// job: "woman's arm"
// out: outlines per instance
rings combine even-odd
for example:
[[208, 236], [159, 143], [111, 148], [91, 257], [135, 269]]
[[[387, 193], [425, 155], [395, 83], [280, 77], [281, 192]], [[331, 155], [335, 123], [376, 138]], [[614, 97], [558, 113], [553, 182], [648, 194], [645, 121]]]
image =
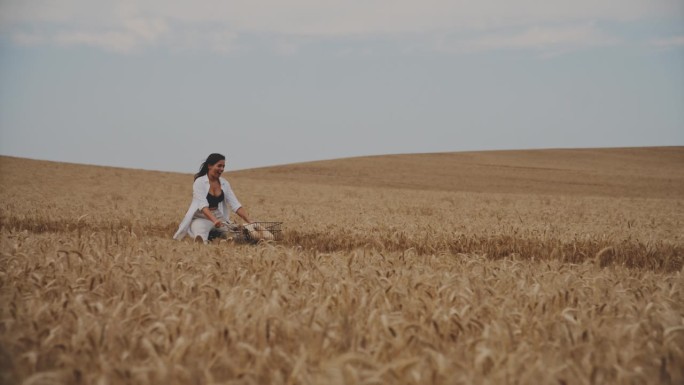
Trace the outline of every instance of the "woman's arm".
[[209, 185], [208, 181], [206, 177], [201, 177], [195, 180], [193, 184], [193, 200], [197, 206], [198, 209], [204, 212], [204, 208], [208, 207], [209, 205], [206, 197], [209, 191]]
[[251, 219], [249, 217], [247, 211], [243, 208], [245, 207], [241, 207], [236, 210], [236, 214], [238, 215], [244, 220], [248, 223], [252, 223]]
[[202, 213], [213, 223], [215, 227], [220, 227], [224, 224], [221, 221], [216, 218], [208, 207], [205, 207], [201, 209]]
[[253, 223], [247, 212], [242, 206], [235, 195], [228, 181], [224, 179], [221, 179], [222, 186], [225, 196], [225, 203], [233, 209], [235, 213], [248, 223]]

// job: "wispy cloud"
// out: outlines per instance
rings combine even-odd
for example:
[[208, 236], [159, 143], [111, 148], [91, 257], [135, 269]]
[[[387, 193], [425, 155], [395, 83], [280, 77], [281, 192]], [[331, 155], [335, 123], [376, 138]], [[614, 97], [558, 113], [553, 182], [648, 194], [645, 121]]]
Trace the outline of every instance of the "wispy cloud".
[[[3, 0], [0, 4], [0, 34], [11, 37], [16, 44], [87, 45], [117, 52], [132, 52], [151, 46], [163, 46], [173, 49], [208, 49], [219, 52], [231, 52], [235, 50], [242, 36], [273, 36], [273, 50], [286, 54], [296, 53], [300, 46], [295, 42], [310, 39], [358, 39], [374, 37], [402, 39], [408, 36], [431, 37], [469, 35], [470, 39], [444, 42], [442, 48], [462, 52], [504, 49], [544, 49], [604, 45], [614, 41], [607, 32], [596, 29], [591, 23], [597, 21], [627, 22], [637, 20], [666, 18], [684, 14], [684, 3], [680, 0], [621, 0], [617, 6], [613, 0], [577, 0], [570, 2], [563, 0], [427, 0], [420, 2], [409, 0], [340, 1], [336, 0], [266, 0], [257, 2], [249, 0], [206, 0], [193, 2], [166, 0], [122, 0], [113, 2], [92, 0], [63, 0], [58, 3], [51, 0]], [[514, 31], [511, 36], [497, 31]]]
[[128, 53], [144, 47], [157, 44], [171, 32], [167, 24], [163, 19], [155, 18], [142, 18], [136, 17], [121, 20], [118, 26], [104, 27], [94, 27], [63, 25], [60, 24], [56, 26], [50, 23], [38, 29], [34, 27], [25, 29], [19, 28], [11, 33], [12, 40], [17, 44], [24, 45], [52, 44], [60, 46], [71, 46], [80, 45], [96, 47], [113, 52]]
[[620, 40], [591, 25], [543, 27], [536, 26], [514, 31], [508, 30], [504, 32], [488, 33], [473, 37], [444, 38], [439, 40], [437, 46], [439, 50], [451, 52], [476, 52], [500, 50], [516, 50], [551, 51], [566, 51], [617, 44]]
[[684, 47], [684, 36], [675, 36], [671, 37], [662, 39], [656, 39], [651, 41], [651, 45], [660, 48], [677, 48]]

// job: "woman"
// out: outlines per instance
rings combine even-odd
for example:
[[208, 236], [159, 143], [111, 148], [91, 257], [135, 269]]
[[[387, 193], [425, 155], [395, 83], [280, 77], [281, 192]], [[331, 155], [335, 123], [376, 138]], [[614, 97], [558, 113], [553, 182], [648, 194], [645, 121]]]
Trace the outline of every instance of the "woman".
[[212, 236], [223, 236], [236, 226], [231, 223], [226, 208], [227, 204], [239, 216], [247, 222], [252, 223], [246, 211], [237, 199], [227, 180], [221, 177], [225, 167], [225, 156], [213, 152], [202, 164], [199, 171], [194, 177], [192, 202], [173, 239], [181, 240], [186, 234], [196, 239], [206, 243]]

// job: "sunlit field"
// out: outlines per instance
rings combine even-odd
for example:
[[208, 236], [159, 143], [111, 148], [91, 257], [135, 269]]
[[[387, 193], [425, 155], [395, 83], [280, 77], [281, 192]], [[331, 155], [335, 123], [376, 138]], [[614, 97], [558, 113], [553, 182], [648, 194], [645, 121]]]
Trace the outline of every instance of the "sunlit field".
[[250, 245], [220, 240], [208, 245], [170, 239], [190, 202], [192, 175], [57, 163], [0, 157], [0, 383], [49, 384], [617, 384], [684, 384], [684, 239], [684, 147], [638, 149], [558, 150], [388, 156], [346, 159], [231, 172], [224, 175], [255, 220], [284, 222], [283, 240]]

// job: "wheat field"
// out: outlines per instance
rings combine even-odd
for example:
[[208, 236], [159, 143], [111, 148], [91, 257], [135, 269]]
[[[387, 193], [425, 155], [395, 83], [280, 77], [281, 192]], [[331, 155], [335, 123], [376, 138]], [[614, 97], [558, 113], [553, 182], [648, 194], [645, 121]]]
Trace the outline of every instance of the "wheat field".
[[250, 245], [221, 240], [207, 245], [170, 239], [190, 202], [192, 175], [80, 165], [0, 157], [0, 384], [660, 384], [684, 384], [684, 255], [684, 147], [663, 148], [514, 151], [383, 156], [315, 162], [225, 173], [239, 198], [255, 219], [284, 221], [283, 240]]

